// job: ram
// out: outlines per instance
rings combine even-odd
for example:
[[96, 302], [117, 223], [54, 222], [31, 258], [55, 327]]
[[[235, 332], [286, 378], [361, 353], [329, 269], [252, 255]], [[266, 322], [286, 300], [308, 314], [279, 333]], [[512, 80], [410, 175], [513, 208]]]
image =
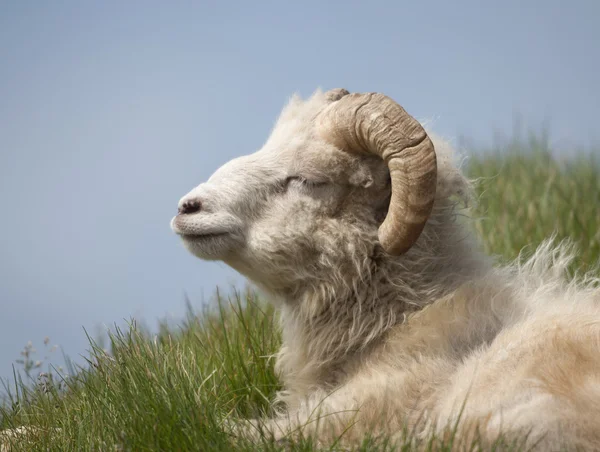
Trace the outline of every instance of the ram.
[[379, 93], [357, 94], [338, 89], [323, 93], [318, 91], [304, 102], [295, 96], [284, 109], [264, 147], [256, 153], [231, 160], [181, 199], [171, 226], [191, 253], [205, 260], [220, 260], [242, 273], [268, 294], [279, 311], [283, 340], [275, 365], [285, 388], [278, 396], [287, 407], [275, 418], [235, 423], [237, 434], [252, 434], [254, 426], [279, 440], [289, 435], [313, 436], [321, 445], [340, 440], [347, 445], [358, 444], [366, 434], [399, 438], [406, 430], [423, 438], [455, 425], [456, 441], [470, 442], [477, 435], [482, 444], [492, 444], [498, 436], [521, 438], [545, 451], [566, 447], [600, 450], [600, 292], [591, 277], [570, 283], [564, 275], [573, 252], [569, 245], [545, 242], [529, 260], [498, 268], [481, 250], [459, 208], [471, 195], [470, 185], [456, 164], [450, 145], [428, 133], [392, 99]]

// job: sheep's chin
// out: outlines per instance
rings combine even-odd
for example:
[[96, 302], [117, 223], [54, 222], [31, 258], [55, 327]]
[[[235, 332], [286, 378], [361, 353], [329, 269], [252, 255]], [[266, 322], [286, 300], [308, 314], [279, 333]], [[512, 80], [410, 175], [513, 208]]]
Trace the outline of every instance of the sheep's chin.
[[197, 257], [204, 260], [221, 260], [230, 253], [235, 246], [237, 241], [233, 234], [225, 232], [221, 233], [201, 235], [180, 235], [181, 238], [187, 250]]

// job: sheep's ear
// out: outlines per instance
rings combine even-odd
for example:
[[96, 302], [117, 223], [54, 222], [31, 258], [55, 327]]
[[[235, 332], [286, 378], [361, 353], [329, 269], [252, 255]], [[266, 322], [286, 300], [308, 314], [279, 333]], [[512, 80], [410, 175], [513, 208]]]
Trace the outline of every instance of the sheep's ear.
[[373, 183], [373, 177], [370, 171], [364, 168], [360, 168], [358, 171], [351, 175], [349, 179], [349, 183], [354, 186], [359, 186], [365, 188], [370, 187]]

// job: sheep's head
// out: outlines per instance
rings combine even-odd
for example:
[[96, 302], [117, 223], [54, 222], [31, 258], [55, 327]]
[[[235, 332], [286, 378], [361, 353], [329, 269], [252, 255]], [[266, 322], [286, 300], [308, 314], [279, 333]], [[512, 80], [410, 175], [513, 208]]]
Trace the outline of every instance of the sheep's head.
[[434, 146], [421, 125], [391, 99], [381, 94], [349, 94], [346, 90], [338, 89], [323, 93], [318, 92], [305, 103], [295, 97], [284, 110], [264, 147], [256, 153], [232, 160], [217, 170], [206, 183], [201, 184], [181, 199], [178, 214], [172, 221], [172, 229], [180, 235], [189, 251], [202, 259], [222, 260], [258, 283], [272, 290], [283, 289], [306, 278], [324, 277], [323, 268], [347, 270], [382, 248], [388, 255], [398, 256], [410, 249], [420, 235], [431, 212], [435, 196], [437, 167]]

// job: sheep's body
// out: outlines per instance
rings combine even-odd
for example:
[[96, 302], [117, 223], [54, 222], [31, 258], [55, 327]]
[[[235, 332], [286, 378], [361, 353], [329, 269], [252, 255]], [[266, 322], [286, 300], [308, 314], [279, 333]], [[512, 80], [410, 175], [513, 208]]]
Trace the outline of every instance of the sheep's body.
[[[468, 443], [478, 431], [489, 444], [501, 433], [526, 438], [529, 444], [539, 443], [544, 451], [564, 445], [600, 449], [600, 293], [592, 283], [567, 283], [564, 273], [571, 254], [568, 248], [544, 244], [528, 262], [495, 269], [490, 259], [480, 253], [467, 222], [457, 217], [456, 200], [469, 198], [469, 184], [454, 163], [451, 146], [433, 136], [438, 162], [437, 192], [433, 210], [420, 237], [404, 256], [395, 257], [383, 252], [376, 231], [389, 201], [386, 166], [380, 160], [341, 151], [323, 142], [314, 131], [315, 118], [332, 100], [319, 92], [305, 103], [296, 99], [286, 108], [264, 148], [255, 154], [230, 162], [180, 201], [181, 214], [173, 220], [173, 228], [182, 235], [189, 250], [203, 259], [221, 259], [246, 275], [271, 294], [279, 309], [284, 340], [275, 365], [286, 387], [279, 397], [286, 403], [286, 411], [274, 419], [258, 422], [276, 437], [299, 433], [314, 435], [324, 444], [342, 435], [342, 442], [355, 445], [367, 434], [397, 436], [406, 431], [425, 437], [454, 425], [460, 412], [457, 437]], [[295, 181], [298, 176], [327, 182], [280, 189], [280, 180]]]
[[[567, 446], [595, 450], [600, 447], [600, 291], [568, 282], [562, 277], [570, 256], [568, 247], [553, 248], [549, 241], [525, 264], [491, 270], [408, 316], [404, 322], [391, 328], [377, 344], [311, 376], [304, 370], [320, 367], [309, 358], [309, 341], [303, 342], [296, 331], [284, 328], [284, 346], [278, 363], [289, 388], [295, 391], [285, 397], [290, 411], [266, 425], [281, 436], [305, 424], [302, 431], [329, 439], [343, 437], [343, 442], [358, 443], [367, 434], [382, 434], [393, 437], [409, 430], [427, 439], [433, 432], [442, 434], [459, 420], [456, 439], [469, 445], [479, 431], [484, 444], [491, 444], [500, 434], [538, 445], [541, 450], [554, 450]], [[285, 327], [296, 319], [283, 313]], [[282, 368], [291, 361], [296, 367]], [[326, 375], [337, 380], [329, 384]], [[320, 422], [306, 422], [320, 417]], [[306, 378], [299, 382], [298, 374]]]

